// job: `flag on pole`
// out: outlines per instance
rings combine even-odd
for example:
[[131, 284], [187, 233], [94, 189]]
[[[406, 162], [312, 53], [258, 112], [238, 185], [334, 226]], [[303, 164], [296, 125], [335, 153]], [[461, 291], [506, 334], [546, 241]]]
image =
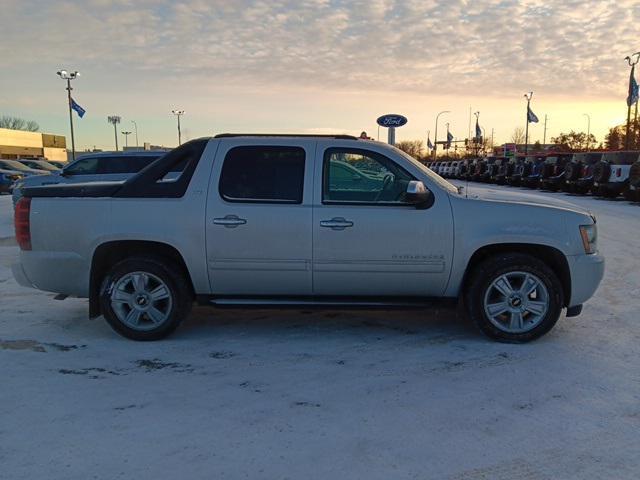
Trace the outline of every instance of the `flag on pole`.
[[538, 123], [539, 121], [538, 117], [535, 114], [531, 109], [529, 106], [528, 108], [527, 116], [529, 124], [530, 123]]
[[433, 150], [434, 147], [432, 142], [431, 141], [429, 137], [428, 136], [427, 145], [428, 149]]
[[477, 117], [476, 119], [475, 131], [476, 133], [476, 139], [479, 139], [481, 142], [482, 140], [482, 133], [481, 128], [479, 125], [479, 121]]
[[454, 137], [452, 133], [451, 132], [447, 132], [447, 144], [446, 148], [448, 149], [451, 147], [451, 143], [454, 139]]
[[78, 103], [77, 104], [73, 98], [71, 98], [71, 108], [75, 111], [76, 111], [79, 117], [82, 118], [86, 112]]
[[627, 100], [627, 104], [629, 107], [638, 101], [639, 97], [639, 87], [634, 75], [635, 65], [633, 65], [631, 71], [629, 81], [629, 88]]

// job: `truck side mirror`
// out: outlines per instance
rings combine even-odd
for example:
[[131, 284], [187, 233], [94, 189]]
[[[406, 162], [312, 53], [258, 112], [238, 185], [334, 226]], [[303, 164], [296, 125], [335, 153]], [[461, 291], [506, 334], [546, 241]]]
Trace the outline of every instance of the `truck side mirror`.
[[433, 204], [434, 198], [433, 193], [429, 190], [426, 187], [422, 181], [413, 180], [408, 183], [406, 191], [406, 199], [407, 203], [414, 205], [416, 209], [424, 209], [428, 208]]

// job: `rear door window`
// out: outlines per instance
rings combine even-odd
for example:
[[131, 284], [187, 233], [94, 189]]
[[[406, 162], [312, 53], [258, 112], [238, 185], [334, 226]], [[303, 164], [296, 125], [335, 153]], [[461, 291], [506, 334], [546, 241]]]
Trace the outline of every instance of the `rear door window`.
[[274, 203], [291, 203], [298, 204], [302, 203], [305, 165], [305, 152], [303, 148], [283, 146], [245, 146], [230, 149], [225, 157], [220, 177], [219, 190], [221, 196], [225, 201], [233, 202]]
[[97, 173], [98, 165], [98, 160], [95, 156], [90, 158], [85, 158], [77, 160], [77, 161], [65, 168], [65, 173], [72, 175], [92, 175]]

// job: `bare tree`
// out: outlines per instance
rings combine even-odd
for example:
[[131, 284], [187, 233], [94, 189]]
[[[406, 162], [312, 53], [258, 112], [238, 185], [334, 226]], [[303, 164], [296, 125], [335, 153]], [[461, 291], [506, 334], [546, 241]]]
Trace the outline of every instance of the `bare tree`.
[[30, 120], [28, 121], [21, 118], [7, 115], [2, 115], [4, 116], [0, 116], [0, 128], [12, 129], [13, 130], [20, 130], [33, 132], [37, 132], [40, 128], [37, 122]]
[[424, 144], [422, 140], [407, 140], [399, 142], [394, 146], [417, 159], [419, 159], [422, 157], [424, 150]]
[[516, 127], [513, 132], [511, 136], [511, 143], [513, 143], [517, 145], [522, 144], [524, 144], [525, 140], [525, 132], [523, 128], [521, 127]]

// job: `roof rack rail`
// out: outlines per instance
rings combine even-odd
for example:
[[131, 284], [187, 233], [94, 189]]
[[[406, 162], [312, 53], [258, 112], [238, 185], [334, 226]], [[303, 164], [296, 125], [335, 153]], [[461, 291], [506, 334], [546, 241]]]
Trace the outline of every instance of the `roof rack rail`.
[[337, 134], [333, 135], [329, 134], [266, 134], [233, 133], [222, 133], [214, 136], [214, 138], [222, 138], [245, 137], [292, 137], [315, 138], [331, 138], [336, 139], [355, 140], [359, 140], [355, 136], [343, 134]]

